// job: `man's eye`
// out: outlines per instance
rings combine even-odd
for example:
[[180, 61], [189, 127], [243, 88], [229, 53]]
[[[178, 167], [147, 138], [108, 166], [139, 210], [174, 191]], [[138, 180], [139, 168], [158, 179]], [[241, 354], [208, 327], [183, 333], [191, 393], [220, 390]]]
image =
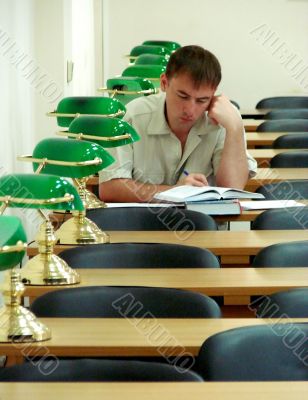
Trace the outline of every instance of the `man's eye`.
[[182, 94], [178, 94], [179, 97], [183, 99], [187, 99], [189, 97], [187, 96]]

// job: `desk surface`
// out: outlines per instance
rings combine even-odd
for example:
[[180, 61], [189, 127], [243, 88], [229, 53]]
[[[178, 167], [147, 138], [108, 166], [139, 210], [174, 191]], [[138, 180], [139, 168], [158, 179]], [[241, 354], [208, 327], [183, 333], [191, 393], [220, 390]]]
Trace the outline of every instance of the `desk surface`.
[[5, 400], [31, 400], [35, 399], [54, 400], [65, 400], [69, 398], [76, 400], [83, 400], [86, 398], [96, 400], [108, 399], [117, 400], [142, 400], [146, 399], [157, 400], [258, 400], [302, 400], [307, 397], [308, 387], [308, 382], [204, 382], [200, 383], [192, 382], [162, 383], [96, 383], [93, 382], [89, 383], [0, 383], [1, 394]]
[[[293, 241], [308, 240], [308, 230], [257, 230], [253, 231], [155, 231], [109, 231], [111, 243], [131, 242], [166, 243], [172, 243], [195, 246], [208, 249], [212, 251], [217, 255], [255, 255], [263, 248], [270, 245], [278, 243], [286, 243]], [[57, 253], [71, 247], [70, 245], [56, 245], [54, 249], [55, 253]], [[37, 255], [37, 247], [29, 247], [27, 251], [29, 256]]]
[[[241, 109], [239, 110], [241, 115], [243, 119], [264, 119], [264, 116], [271, 110], [269, 109], [259, 109], [254, 108], [250, 109]], [[244, 123], [246, 122], [244, 121], [243, 121]]]
[[297, 134], [299, 133], [297, 132], [248, 132], [246, 136], [247, 147], [250, 149], [255, 147], [258, 146], [272, 146], [273, 142], [279, 137], [284, 135]]
[[[199, 292], [212, 296], [228, 296], [232, 295], [237, 296], [266, 295], [274, 292], [301, 287], [308, 287], [308, 268], [227, 268], [213, 269], [209, 268], [187, 269], [183, 268], [173, 269], [161, 269], [77, 269], [81, 276], [81, 283], [78, 285], [70, 285], [71, 288], [77, 287], [94, 286], [146, 286], [183, 289]], [[25, 296], [36, 297], [47, 292], [55, 290], [64, 287], [54, 286], [26, 286]]]
[[266, 120], [260, 119], [254, 119], [246, 118], [248, 119], [243, 119], [243, 121], [244, 127], [246, 132], [255, 132], [258, 126]]
[[301, 180], [308, 180], [308, 168], [258, 168], [256, 174], [253, 178], [249, 179], [244, 189], [250, 191], [255, 191], [258, 187], [268, 183], [280, 182], [286, 180], [296, 179]]
[[[80, 357], [101, 356], [142, 356], [179, 355], [184, 351], [194, 356], [198, 354], [200, 348], [205, 339], [219, 332], [243, 326], [262, 325], [275, 322], [288, 323], [290, 319], [282, 319], [236, 318], [229, 319], [225, 318], [211, 319], [159, 319], [95, 318], [39, 318], [51, 329], [52, 339], [43, 342], [29, 343], [0, 343], [0, 352], [9, 356], [18, 357], [34, 355], [41, 356], [47, 355]], [[292, 319], [291, 322], [308, 322], [308, 319]]]
[[[249, 180], [245, 186], [245, 190], [254, 191], [258, 187], [266, 183], [277, 182], [288, 179], [308, 179], [308, 168], [275, 168], [277, 169], [271, 168], [266, 167], [264, 168], [257, 168], [257, 175]], [[87, 183], [88, 186], [98, 186], [98, 177], [94, 176], [89, 179]]]

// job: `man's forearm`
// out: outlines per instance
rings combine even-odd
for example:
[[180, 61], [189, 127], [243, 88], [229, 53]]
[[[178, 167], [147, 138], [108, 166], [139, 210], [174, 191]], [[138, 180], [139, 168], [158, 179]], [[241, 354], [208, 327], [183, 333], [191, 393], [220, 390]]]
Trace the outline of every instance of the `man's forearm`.
[[139, 182], [132, 179], [112, 179], [112, 180], [101, 183], [99, 189], [99, 193], [100, 197], [103, 201], [110, 202], [147, 202], [151, 201], [155, 193], [168, 189], [172, 186], [164, 185], [159, 185]]
[[237, 133], [228, 135], [229, 131], [226, 136], [225, 143], [218, 171], [216, 177], [216, 182], [217, 186], [228, 187], [232, 187], [236, 188], [243, 189], [248, 179], [249, 173], [248, 163], [246, 153], [246, 149], [244, 139], [242, 135]]

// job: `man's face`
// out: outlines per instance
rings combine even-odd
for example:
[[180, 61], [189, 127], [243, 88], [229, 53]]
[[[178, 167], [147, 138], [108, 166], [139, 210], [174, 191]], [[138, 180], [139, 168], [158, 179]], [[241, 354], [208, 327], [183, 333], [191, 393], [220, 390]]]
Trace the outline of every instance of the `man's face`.
[[166, 92], [166, 106], [167, 114], [166, 116], [170, 127], [175, 133], [178, 131], [189, 131], [195, 123], [209, 107], [215, 92], [216, 88], [212, 88], [207, 85], [202, 85], [198, 88], [196, 88], [189, 74], [185, 73], [172, 77], [169, 81], [164, 73], [161, 77], [161, 89]]

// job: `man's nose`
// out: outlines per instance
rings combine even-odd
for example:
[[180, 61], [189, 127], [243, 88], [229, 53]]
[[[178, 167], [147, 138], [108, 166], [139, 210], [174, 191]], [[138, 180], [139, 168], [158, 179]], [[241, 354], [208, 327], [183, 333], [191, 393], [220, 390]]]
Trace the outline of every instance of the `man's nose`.
[[184, 111], [187, 115], [193, 115], [195, 110], [196, 105], [193, 99], [192, 99], [185, 102]]

